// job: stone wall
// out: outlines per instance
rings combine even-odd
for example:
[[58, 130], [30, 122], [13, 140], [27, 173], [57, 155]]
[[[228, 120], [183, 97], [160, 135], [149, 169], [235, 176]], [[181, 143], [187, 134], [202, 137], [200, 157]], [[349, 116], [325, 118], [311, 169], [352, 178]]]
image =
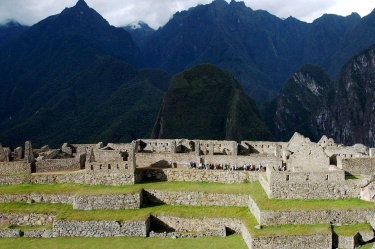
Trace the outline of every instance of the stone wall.
[[32, 173], [31, 172], [31, 165], [30, 163], [22, 162], [0, 162], [0, 174], [1, 176], [6, 175], [28, 174]]
[[134, 169], [131, 161], [124, 161], [122, 162], [91, 162], [86, 165], [85, 183], [93, 185], [119, 185], [134, 184], [135, 181], [134, 176]]
[[52, 230], [44, 229], [37, 229], [33, 230], [25, 230], [24, 233], [23, 237], [34, 238], [52, 238], [53, 236], [53, 232]]
[[156, 152], [156, 153], [160, 152], [164, 153], [165, 152], [175, 152], [171, 150], [173, 146], [172, 147], [172, 143], [176, 143], [176, 140], [160, 139], [142, 139], [140, 142], [141, 144], [145, 142], [146, 146], [143, 150], [143, 151], [148, 152]]
[[149, 219], [142, 221], [127, 221], [123, 222], [115, 221], [90, 221], [68, 220], [61, 220], [55, 221], [53, 225], [53, 229], [54, 237], [102, 237], [125, 236], [131, 236], [146, 237], [149, 231], [150, 223]]
[[152, 167], [157, 167], [161, 168], [174, 167], [174, 168], [179, 167], [186, 168], [188, 164], [189, 166], [191, 161], [196, 162], [198, 166], [201, 158], [194, 153], [136, 153], [136, 160], [137, 168]]
[[69, 194], [41, 194], [33, 193], [31, 194], [1, 194], [0, 197], [0, 203], [22, 202], [25, 202], [29, 201], [41, 203], [55, 203], [68, 204], [72, 204], [73, 202], [73, 196]]
[[366, 209], [362, 209], [344, 210], [336, 209], [338, 210], [279, 210], [275, 211], [271, 210], [260, 210], [260, 218], [254, 215], [260, 225], [272, 225], [295, 224], [322, 224], [327, 223], [348, 225], [368, 222], [373, 215], [375, 210]]
[[86, 184], [93, 185], [112, 185], [116, 186], [123, 185], [134, 184], [134, 173], [130, 170], [123, 171], [109, 170], [104, 170], [100, 172], [86, 173], [85, 178], [85, 180]]
[[315, 248], [324, 249], [332, 249], [332, 234], [323, 235], [317, 234], [311, 235], [304, 235], [272, 236], [252, 237], [249, 248], [254, 249], [276, 249], [274, 248], [283, 249], [298, 249], [302, 248], [307, 249], [317, 249]]
[[249, 156], [245, 156], [241, 155], [237, 156], [225, 155], [210, 155], [202, 156], [202, 160], [203, 159], [205, 163], [222, 164], [228, 164], [230, 165], [235, 164], [239, 167], [241, 167], [245, 164], [250, 164], [254, 165], [258, 167], [260, 163], [262, 166], [269, 167], [273, 167], [277, 168], [282, 165], [282, 160], [277, 158], [273, 155], [257, 154], [250, 154]]
[[73, 173], [59, 174], [34, 174], [29, 177], [30, 178], [29, 183], [38, 184], [58, 184], [69, 183], [84, 184], [85, 182], [85, 174], [83, 170], [82, 171], [72, 172]]
[[48, 214], [20, 213], [0, 213], [0, 226], [14, 225], [21, 226], [38, 226], [52, 224], [56, 219], [56, 215], [52, 214]]
[[73, 209], [84, 210], [109, 209], [137, 209], [141, 206], [143, 199], [142, 192], [134, 194], [119, 194], [97, 195], [81, 195], [77, 196], [69, 194], [39, 194], [35, 193], [29, 194], [0, 194], [0, 203], [25, 202], [50, 203], [73, 204]]
[[305, 172], [275, 171], [271, 169], [267, 169], [267, 175], [268, 185], [264, 183], [264, 178], [261, 183], [263, 187], [270, 187], [264, 191], [268, 194], [269, 198], [290, 199], [329, 199], [352, 198], [358, 197], [360, 191], [359, 187], [354, 186], [353, 181], [349, 182], [345, 182], [345, 173], [341, 170], [336, 170], [316, 172]]
[[343, 158], [341, 162], [339, 160], [338, 163], [338, 167], [351, 174], [356, 174], [369, 175], [375, 172], [375, 157], [359, 157], [357, 158]]
[[157, 220], [151, 222], [161, 222], [163, 225], [173, 229], [178, 232], [194, 232], [209, 233], [215, 236], [226, 236], [226, 227], [233, 231], [237, 233], [241, 233], [242, 229], [242, 221], [238, 219], [230, 218], [183, 218], [163, 215], [152, 217]]
[[94, 195], [74, 196], [73, 201], [73, 209], [86, 210], [93, 210], [116, 209], [137, 209], [141, 207], [142, 201], [142, 192], [134, 194], [118, 194], [98, 195]]
[[144, 201], [151, 203], [163, 203], [171, 205], [178, 205], [201, 206], [247, 206], [249, 196], [245, 194], [222, 194], [199, 192], [190, 192], [174, 191], [152, 190], [144, 189]]
[[84, 161], [82, 158], [86, 156], [82, 155], [81, 156], [77, 156], [77, 158], [56, 159], [48, 159], [37, 161], [35, 165], [36, 165], [36, 172], [49, 172], [66, 171], [70, 171], [79, 170], [84, 168]]
[[71, 183], [84, 184], [85, 182], [85, 175], [84, 171], [77, 171], [79, 172], [75, 172], [63, 174], [38, 174], [26, 175], [4, 176], [0, 176], [0, 185], [12, 185], [28, 183], [37, 184], [54, 184]]
[[21, 235], [21, 231], [18, 229], [0, 229], [0, 238], [9, 238], [20, 237]]
[[280, 142], [276, 142], [256, 141], [241, 141], [241, 146], [248, 148], [250, 153], [261, 154], [274, 155], [272, 156], [280, 157], [281, 155], [282, 149], [286, 147], [288, 143]]
[[15, 175], [5, 176], [0, 175], [0, 185], [15, 185], [19, 184], [28, 183], [30, 182], [30, 176], [28, 175]]
[[117, 162], [123, 162], [125, 158], [123, 152], [115, 150], [108, 150], [94, 149], [93, 151], [95, 159], [95, 161], [100, 162], [112, 162], [110, 161]]
[[258, 180], [259, 172], [255, 171], [243, 171], [239, 170], [237, 171], [209, 170], [187, 169], [143, 169], [136, 169], [136, 183], [144, 179], [154, 179], [164, 181], [178, 181], [201, 182], [212, 182], [233, 184], [236, 183], [242, 183], [246, 181], [251, 182]]

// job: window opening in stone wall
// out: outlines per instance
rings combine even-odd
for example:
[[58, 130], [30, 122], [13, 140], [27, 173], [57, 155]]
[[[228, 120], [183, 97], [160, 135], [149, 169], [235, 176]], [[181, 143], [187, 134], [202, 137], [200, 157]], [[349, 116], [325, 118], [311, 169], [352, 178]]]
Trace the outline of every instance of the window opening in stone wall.
[[128, 169], [128, 164], [125, 164], [125, 169]]
[[101, 163], [99, 169], [102, 169], [102, 165]]
[[94, 168], [92, 164], [91, 166], [91, 170], [95, 169]]
[[117, 163], [117, 169], [119, 169], [119, 165]]
[[329, 180], [329, 176], [327, 174], [326, 176], [326, 180]]
[[286, 175], [286, 181], [289, 181], [289, 175]]
[[108, 169], [111, 169], [111, 164], [108, 164]]

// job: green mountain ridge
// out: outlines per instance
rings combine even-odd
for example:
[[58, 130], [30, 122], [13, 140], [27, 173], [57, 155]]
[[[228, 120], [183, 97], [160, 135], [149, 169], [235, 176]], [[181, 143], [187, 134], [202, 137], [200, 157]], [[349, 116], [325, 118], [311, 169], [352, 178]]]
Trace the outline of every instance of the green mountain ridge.
[[152, 138], [178, 138], [201, 139], [230, 140], [264, 140], [271, 139], [271, 135], [268, 131], [257, 109], [255, 104], [243, 91], [241, 86], [234, 79], [230, 73], [213, 65], [206, 64], [202, 64], [174, 76], [171, 82], [163, 101], [163, 105], [160, 112], [152, 134]]

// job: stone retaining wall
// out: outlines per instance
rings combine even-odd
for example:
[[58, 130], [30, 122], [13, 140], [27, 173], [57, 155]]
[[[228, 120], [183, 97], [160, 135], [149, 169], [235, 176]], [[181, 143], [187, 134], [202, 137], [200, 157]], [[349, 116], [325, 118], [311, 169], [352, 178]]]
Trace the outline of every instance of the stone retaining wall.
[[136, 183], [144, 179], [154, 179], [164, 181], [177, 181], [200, 182], [212, 182], [233, 184], [234, 183], [242, 183], [246, 181], [251, 182], [258, 180], [259, 176], [259, 172], [255, 171], [246, 171], [240, 170], [236, 171], [210, 170], [186, 169], [152, 169], [136, 169]]
[[250, 241], [250, 245], [248, 244], [249, 248], [252, 249], [301, 249], [301, 248], [308, 249], [332, 249], [332, 234], [322, 235], [316, 234], [314, 235], [294, 235], [282, 236], [256, 237], [252, 237]]
[[276, 211], [268, 210], [260, 210], [260, 220], [256, 215], [255, 217], [260, 225], [272, 225], [295, 224], [322, 224], [326, 223], [348, 225], [355, 224], [364, 223], [368, 222], [374, 213], [374, 210], [364, 209], [355, 209], [351, 210], [280, 210]]
[[[92, 170], [86, 168], [85, 182], [86, 184], [95, 185], [113, 185], [117, 186], [122, 185], [134, 184], [135, 180], [134, 179], [134, 169], [128, 168], [130, 169], [118, 169], [114, 166], [116, 165], [111, 165], [112, 169], [104, 168], [100, 169], [100, 170], [95, 168]], [[97, 163], [89, 163], [92, 164], [99, 164]]]
[[163, 203], [171, 205], [178, 205], [201, 206], [247, 206], [249, 196], [246, 194], [222, 194], [199, 192], [192, 192], [174, 191], [152, 190], [144, 189], [144, 198], [145, 202], [158, 203]]
[[52, 238], [53, 236], [53, 230], [39, 229], [37, 230], [25, 230], [24, 233], [23, 237], [36, 238]]
[[56, 219], [56, 215], [52, 214], [37, 214], [17, 213], [0, 213], [0, 226], [14, 225], [21, 226], [38, 226], [52, 224]]
[[0, 185], [16, 185], [25, 183], [29, 183], [30, 181], [30, 176], [28, 175], [11, 175], [7, 176], [3, 175], [0, 175]]
[[58, 184], [69, 183], [84, 184], [85, 182], [85, 174], [83, 170], [82, 171], [78, 171], [64, 174], [32, 174], [30, 177], [30, 182], [28, 183], [39, 184]]
[[119, 194], [97, 195], [91, 195], [77, 196], [69, 194], [38, 194], [34, 193], [30, 194], [4, 194], [0, 195], [0, 203], [23, 202], [31, 201], [41, 203], [54, 203], [69, 204], [73, 204], [73, 209], [84, 210], [107, 209], [137, 209], [141, 206], [143, 199], [142, 192], [138, 193], [132, 194]]
[[9, 238], [20, 237], [21, 233], [22, 232], [18, 229], [0, 229], [0, 238]]
[[73, 209], [86, 210], [93, 210], [116, 209], [139, 209], [142, 203], [143, 199], [142, 192], [134, 194], [118, 194], [98, 195], [94, 195], [74, 196], [73, 201]]
[[149, 223], [149, 219], [143, 221], [127, 221], [123, 222], [113, 221], [89, 221], [67, 220], [59, 220], [54, 222], [53, 229], [54, 237], [101, 237], [124, 236], [129, 236], [146, 237], [148, 234], [150, 225]]
[[1, 194], [0, 197], [0, 203], [22, 202], [32, 201], [35, 202], [49, 203], [53, 203], [72, 204], [73, 202], [73, 196], [69, 194], [37, 194], [34, 193], [30, 194]]
[[161, 216], [152, 217], [153, 222], [160, 222], [165, 226], [172, 228], [178, 232], [197, 232], [214, 234], [214, 236], [226, 236], [226, 227], [237, 233], [241, 233], [242, 229], [242, 222], [240, 219], [230, 218], [183, 218], [163, 215], [159, 215]]

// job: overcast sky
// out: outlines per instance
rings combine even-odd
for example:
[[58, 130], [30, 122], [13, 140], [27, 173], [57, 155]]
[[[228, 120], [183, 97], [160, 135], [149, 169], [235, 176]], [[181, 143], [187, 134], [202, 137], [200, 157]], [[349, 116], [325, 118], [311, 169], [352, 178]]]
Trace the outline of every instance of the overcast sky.
[[[147, 23], [153, 28], [157, 28], [165, 24], [176, 11], [186, 10], [199, 4], [206, 4], [212, 2], [212, 0], [86, 0], [87, 4], [101, 14], [111, 24], [115, 26], [124, 26], [130, 23], [142, 20]], [[353, 12], [356, 12], [362, 16], [368, 15], [375, 7], [375, 1], [371, 0], [277, 0], [245, 0], [245, 5], [255, 10], [262, 9], [282, 18], [286, 18], [292, 16], [303, 21], [311, 22], [325, 13], [337, 14], [344, 16], [349, 15]], [[16, 20], [22, 24], [31, 25], [51, 15], [58, 14], [66, 7], [73, 7], [78, 0], [0, 0], [0, 22], [3, 23], [7, 20], [12, 19]]]

